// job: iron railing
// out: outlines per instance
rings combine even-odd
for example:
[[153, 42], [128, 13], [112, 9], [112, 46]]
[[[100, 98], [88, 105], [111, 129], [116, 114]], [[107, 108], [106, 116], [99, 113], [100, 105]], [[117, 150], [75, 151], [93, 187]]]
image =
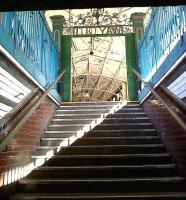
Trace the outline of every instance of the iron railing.
[[17, 115], [23, 110], [24, 110], [25, 107], [37, 96], [38, 92], [38, 88], [35, 89], [35, 90], [31, 92], [20, 102], [9, 112], [0, 119], [0, 135], [1, 133], [4, 129], [8, 127], [8, 126]]
[[18, 131], [24, 124], [29, 118], [32, 114], [39, 106], [50, 92], [54, 87], [56, 84], [62, 77], [65, 72], [65, 71], [66, 70], [62, 71], [56, 79], [48, 88], [44, 93], [36, 102], [28, 111], [18, 123], [13, 128], [3, 139], [0, 143], [0, 151], [6, 150], [5, 149], [10, 140], [15, 136]]
[[0, 43], [6, 50], [10, 54], [14, 57], [14, 59], [20, 63], [22, 67], [26, 69], [32, 76], [35, 79], [46, 89], [48, 85], [54, 81], [59, 73], [58, 56], [58, 51], [54, 39], [48, 26], [45, 19], [43, 11], [21, 11], [17, 12], [0, 12]]
[[180, 99], [173, 93], [167, 88], [165, 86], [161, 85], [159, 85], [159, 88], [163, 91], [164, 95], [166, 95], [167, 98], [182, 112], [186, 115], [186, 103], [184, 102]]
[[[182, 38], [186, 31], [186, 6], [167, 6], [165, 7], [152, 7], [151, 18], [144, 34], [141, 40], [138, 53], [138, 62], [141, 76], [147, 81], [149, 81], [157, 71], [178, 42], [179, 40], [181, 44]], [[165, 69], [162, 69], [161, 75], [165, 74]]]
[[161, 103], [168, 112], [176, 121], [183, 129], [185, 132], [186, 130], [186, 124], [177, 113], [173, 110], [171, 108], [164, 100], [154, 89], [149, 83], [145, 81], [141, 75], [134, 69], [133, 70], [133, 71], [139, 80], [143, 82], [143, 83], [151, 92]]

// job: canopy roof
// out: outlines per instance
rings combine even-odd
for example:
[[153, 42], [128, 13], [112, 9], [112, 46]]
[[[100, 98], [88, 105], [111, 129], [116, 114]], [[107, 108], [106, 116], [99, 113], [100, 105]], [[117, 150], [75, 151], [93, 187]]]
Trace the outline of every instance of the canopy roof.
[[[72, 61], [71, 65], [72, 79], [72, 101], [103, 101], [110, 100], [114, 95], [120, 91], [123, 93], [128, 93], [125, 90], [126, 87], [121, 88], [127, 83], [126, 56], [125, 49], [125, 36], [105, 36], [101, 37], [96, 35], [89, 37], [73, 37], [72, 42]], [[91, 26], [106, 25], [122, 25], [126, 23], [126, 19], [130, 19], [130, 15], [135, 12], [141, 12], [145, 13], [150, 9], [142, 7], [140, 8], [129, 7], [125, 8], [110, 8], [99, 10], [100, 14], [101, 14], [99, 18], [96, 19], [95, 10], [91, 9], [50, 11], [45, 12], [48, 23], [51, 29], [51, 22], [49, 17], [55, 15], [61, 15], [65, 17], [65, 26], [82, 26], [88, 24], [83, 24], [83, 20]]]

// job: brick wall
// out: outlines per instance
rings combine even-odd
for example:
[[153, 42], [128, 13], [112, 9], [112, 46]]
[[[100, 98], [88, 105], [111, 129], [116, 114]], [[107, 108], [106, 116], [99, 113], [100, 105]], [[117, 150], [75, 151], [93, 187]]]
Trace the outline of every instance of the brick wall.
[[[146, 101], [143, 105], [145, 110], [149, 116], [152, 121], [154, 126], [158, 131], [159, 134], [164, 142], [165, 142], [167, 149], [171, 154], [173, 159], [177, 163], [179, 171], [185, 176], [186, 176], [186, 133], [168, 113], [165, 108], [160, 105], [157, 101], [151, 98], [151, 99]], [[180, 116], [186, 121], [186, 117], [182, 114], [177, 111]]]
[[40, 138], [44, 133], [50, 121], [53, 116], [54, 112], [55, 109], [53, 104], [48, 101], [45, 101], [40, 107], [40, 108], [36, 110], [19, 131], [15, 137], [10, 143], [8, 146], [9, 151], [10, 150], [14, 150], [18, 148], [19, 145], [19, 150], [23, 145], [23, 149], [27, 149], [31, 148], [26, 146], [29, 145], [34, 146], [38, 144], [40, 140]]
[[[45, 100], [40, 106], [31, 116], [18, 132], [15, 137], [11, 140], [9, 144], [8, 143], [7, 151], [3, 152], [0, 153], [0, 186], [3, 186], [4, 183], [5, 173], [6, 172], [15, 168], [16, 167], [20, 166], [24, 166], [30, 163], [30, 158], [31, 154], [34, 154], [35, 148], [38, 145], [43, 134], [51, 120], [55, 111], [55, 107], [57, 107], [49, 100]], [[24, 112], [24, 111], [18, 116], [18, 120]], [[15, 125], [16, 120], [15, 119], [14, 125], [11, 126]]]

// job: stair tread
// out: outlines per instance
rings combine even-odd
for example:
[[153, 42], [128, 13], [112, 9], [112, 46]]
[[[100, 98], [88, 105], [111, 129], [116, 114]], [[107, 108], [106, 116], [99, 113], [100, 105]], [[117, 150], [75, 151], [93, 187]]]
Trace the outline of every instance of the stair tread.
[[64, 140], [62, 141], [67, 140], [68, 142], [69, 138], [65, 137], [61, 138], [63, 137], [57, 138], [59, 137], [44, 137], [40, 139], [43, 140], [48, 140], [48, 141], [52, 140], [56, 141], [55, 140], [59, 141], [57, 140]]
[[[120, 118], [122, 117], [118, 118], [112, 118], [114, 117], [110, 118], [112, 117], [108, 118], [105, 118], [105, 121], [118, 120], [127, 120], [125, 119], [129, 120], [133, 120], [144, 119], [150, 120], [149, 117], [134, 117]], [[82, 118], [79, 118], [75, 119], [52, 119], [52, 121], [65, 121], [63, 122], [68, 121], [72, 121], [81, 120], [88, 121], [93, 119], [91, 117], [90, 119], [88, 118], [85, 119], [85, 118], [80, 119]]]
[[[171, 155], [168, 153], [158, 153], [160, 154], [156, 153], [150, 153], [148, 154], [117, 154], [103, 155], [105, 154], [101, 155], [97, 154], [93, 155], [80, 155], [82, 154], [76, 155], [71, 155], [73, 154], [67, 155], [56, 155], [52, 158], [60, 158], [58, 159], [65, 158], [94, 158], [92, 159], [97, 158], [118, 158], [135, 157], [168, 157]], [[33, 156], [31, 157], [41, 158], [46, 156], [39, 156], [35, 155], [37, 156]]]
[[89, 145], [75, 146], [68, 146], [68, 148], [109, 148], [124, 147], [128, 148], [131, 147], [129, 148], [135, 147], [133, 148], [138, 147], [165, 147], [165, 145], [163, 144], [133, 144], [129, 145], [91, 145], [87, 146]]
[[129, 122], [125, 123], [113, 123], [105, 124], [103, 123], [97, 126], [115, 126], [118, 125], [116, 126], [129, 125], [152, 125], [152, 123], [150, 122], [142, 123], [144, 122]]
[[118, 129], [110, 130], [101, 130], [95, 129], [97, 130], [92, 130], [89, 132], [98, 132], [96, 131], [103, 132], [120, 132], [135, 131], [140, 131], [138, 132], [143, 131], [152, 131], [156, 132], [156, 130], [152, 128], [147, 128], [143, 129], [139, 128], [141, 129], [131, 129], [117, 130]]
[[53, 170], [70, 169], [105, 169], [114, 168], [119, 169], [117, 168], [124, 169], [132, 168], [137, 169], [141, 169], [158, 168], [174, 168], [177, 166], [174, 164], [152, 164], [154, 165], [150, 164], [152, 165], [108, 165], [104, 166], [100, 165], [95, 165], [91, 166], [93, 165], [81, 166], [42, 166], [34, 170]]
[[[165, 147], [165, 145], [163, 144], [137, 144], [133, 145], [135, 144], [131, 144], [129, 145], [88, 145], [90, 146], [86, 145], [72, 146], [65, 147], [68, 148], [116, 148], [120, 147], [127, 148], [131, 147], [129, 148], [144, 147]], [[36, 148], [46, 149], [49, 148], [54, 149], [60, 147], [58, 146], [37, 146]]]
[[56, 179], [50, 178], [45, 178], [43, 177], [40, 179], [25, 178], [20, 180], [19, 182], [22, 183], [45, 183], [43, 184], [52, 183], [70, 182], [114, 182], [135, 182], [142, 182], [140, 181], [146, 182], [150, 181], [155, 182], [163, 182], [161, 181], [168, 182], [173, 182], [177, 181], [178, 182], [182, 181], [186, 181], [186, 179], [180, 176], [168, 176], [170, 177], [164, 176], [166, 177], [142, 177], [118, 178], [69, 178], [71, 179], [65, 178], [54, 178]]
[[137, 192], [139, 193], [133, 192], [135, 193], [52, 193], [54, 194], [48, 193], [36, 193], [18, 194], [14, 195], [14, 197], [30, 197], [45, 198], [52, 197], [59, 198], [63, 197], [63, 198], [67, 197], [68, 198], [72, 197], [76, 199], [89, 197], [93, 198], [108, 197], [112, 198], [117, 197], [135, 197], [139, 198], [148, 197], [168, 197], [172, 196], [179, 197], [186, 197], [186, 192]]
[[132, 139], [130, 140], [137, 139], [158, 139], [161, 137], [157, 136], [128, 136], [114, 137], [116, 136], [110, 137], [103, 137], [99, 136], [101, 137], [83, 137], [78, 139], [81, 140], [106, 140], [119, 139], [117, 140], [124, 139]]
[[[76, 109], [78, 110], [74, 109], [70, 109], [72, 110], [67, 109], [63, 108], [65, 109], [58, 109], [55, 111], [60, 112], [82, 112], [86, 111], [87, 112], [91, 112], [93, 111], [98, 112], [103, 111], [103, 112], [107, 111], [107, 112], [112, 109], [112, 107], [110, 108], [102, 108], [94, 109], [96, 108], [89, 109], [91, 108], [87, 109]], [[139, 107], [130, 108], [128, 107], [123, 107], [125, 108], [121, 108], [120, 111], [135, 111], [133, 110], [137, 111], [135, 110], [139, 111], [143, 111], [143, 108]]]
[[60, 130], [54, 131], [56, 130], [48, 130], [44, 132], [47, 133], [77, 133], [77, 131], [72, 131], [68, 130], [66, 131]]
[[[102, 136], [98, 137], [100, 136], [92, 137], [87, 137], [89, 136], [80, 138], [78, 139], [82, 140], [110, 140], [114, 139], [112, 140], [119, 139], [117, 140], [124, 139], [132, 139], [130, 140], [137, 139], [158, 139], [161, 137], [157, 136], [125, 136], [119, 137], [121, 136], [115, 137], [116, 136], [110, 137], [111, 136], [107, 137], [100, 137]], [[70, 138], [64, 137], [65, 138], [59, 137], [44, 137], [40, 139], [43, 140], [58, 140], [56, 139], [63, 140], [67, 140]]]
[[[19, 199], [118, 199], [169, 199], [186, 198], [186, 189], [185, 191], [186, 178], [179, 175], [176, 164], [171, 159], [170, 154], [166, 151], [166, 147], [158, 135], [145, 111], [138, 102], [131, 102], [133, 103], [125, 106], [125, 102], [102, 102], [98, 104], [94, 102], [78, 103], [63, 103], [57, 110], [45, 134], [41, 139], [40, 146], [36, 146], [36, 155], [30, 156], [35, 162], [40, 159], [46, 160], [45, 164], [37, 168], [28, 176], [19, 180], [18, 189], [24, 192], [15, 194], [12, 198]], [[60, 149], [59, 143], [69, 141], [69, 137], [78, 135], [77, 131], [72, 129], [79, 129], [102, 116], [103, 120], [100, 124], [80, 138], [77, 138], [76, 142], [69, 146], [65, 145]], [[56, 150], [60, 152], [49, 159], [46, 152], [55, 152]], [[119, 109], [116, 113], [108, 113], [111, 107]]]
[[[78, 115], [85, 116], [83, 115], [88, 116], [86, 115], [91, 116], [98, 116], [99, 115], [100, 116], [102, 114], [98, 113], [88, 113], [90, 114], [84, 113], [79, 114], [81, 113], [76, 114], [78, 113], [74, 114], [70, 113], [72, 114], [67, 113], [61, 114], [57, 113], [59, 114], [54, 114], [54, 116], [76, 116], [74, 115], [80, 116]], [[109, 113], [109, 115], [117, 115], [115, 116], [120, 115], [133, 115], [138, 114], [142, 115], [145, 114], [146, 116], [146, 113], [144, 112], [132, 112], [130, 113], [121, 112], [117, 113], [113, 113], [115, 114]]]

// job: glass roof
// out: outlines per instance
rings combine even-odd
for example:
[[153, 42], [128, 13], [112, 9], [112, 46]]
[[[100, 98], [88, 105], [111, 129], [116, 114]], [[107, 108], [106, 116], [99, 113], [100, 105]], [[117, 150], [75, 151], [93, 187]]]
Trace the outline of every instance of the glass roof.
[[[110, 100], [114, 95], [120, 91], [127, 93], [127, 91], [122, 90], [123, 83], [127, 83], [126, 57], [125, 52], [125, 36], [113, 36], [101, 37], [96, 35], [89, 37], [72, 37], [72, 65], [71, 69], [72, 75], [72, 101], [103, 101]], [[102, 19], [97, 19], [95, 16], [92, 21], [89, 17], [93, 11], [92, 9], [72, 10], [68, 10], [46, 11], [45, 13], [48, 24], [51, 29], [51, 25], [50, 16], [57, 15], [61, 15], [65, 17], [66, 26], [82, 25], [82, 19], [87, 20], [86, 23], [92, 23], [91, 26], [98, 25], [102, 23], [113, 24], [122, 24], [124, 19], [129, 19], [131, 14], [135, 12], [141, 12], [145, 13], [150, 9], [142, 7], [140, 8], [130, 7], [125, 8], [110, 8], [102, 10]], [[104, 16], [107, 16], [107, 18], [103, 19]], [[112, 18], [113, 22], [110, 22]]]

